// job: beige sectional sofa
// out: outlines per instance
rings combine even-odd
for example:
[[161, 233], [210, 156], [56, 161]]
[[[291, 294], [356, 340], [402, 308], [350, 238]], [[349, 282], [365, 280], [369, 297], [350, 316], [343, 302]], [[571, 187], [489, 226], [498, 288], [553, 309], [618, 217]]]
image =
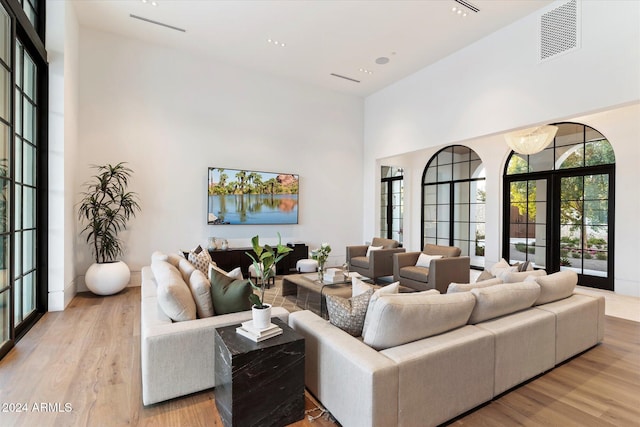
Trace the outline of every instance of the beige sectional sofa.
[[353, 337], [309, 311], [290, 313], [289, 324], [306, 338], [306, 386], [343, 426], [429, 426], [441, 424], [491, 399], [528, 379], [545, 372], [567, 359], [601, 342], [604, 335], [604, 298], [577, 294], [574, 290], [577, 278], [573, 272], [562, 272], [518, 283], [500, 284], [464, 292], [445, 294], [420, 293], [416, 294], [381, 295], [368, 313], [363, 337]]
[[[184, 321], [173, 321], [160, 306], [158, 296], [158, 287], [168, 283], [159, 283], [150, 265], [142, 268], [141, 301], [141, 359], [143, 404], [148, 405], [211, 388], [216, 385], [214, 370], [215, 353], [214, 338], [215, 328], [237, 324], [251, 319], [251, 311], [246, 311]], [[170, 254], [168, 262], [180, 271], [179, 275], [164, 274], [160, 280], [174, 280], [173, 285], [188, 287], [190, 277], [196, 270], [187, 260]], [[279, 318], [286, 322], [289, 314], [286, 309], [279, 307], [272, 307], [272, 316]]]

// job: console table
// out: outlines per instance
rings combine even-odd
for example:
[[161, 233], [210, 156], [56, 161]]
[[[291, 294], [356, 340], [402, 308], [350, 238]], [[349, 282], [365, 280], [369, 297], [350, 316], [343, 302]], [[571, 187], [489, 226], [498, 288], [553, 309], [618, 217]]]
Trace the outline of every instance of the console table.
[[215, 348], [215, 365], [216, 385], [214, 394], [218, 411], [225, 427], [236, 426], [283, 426], [304, 419], [304, 368], [305, 342], [303, 338], [280, 319], [273, 317], [272, 322], [284, 329], [281, 335], [257, 343], [236, 333], [238, 325], [216, 328], [214, 344]]
[[[212, 260], [222, 269], [226, 271], [230, 271], [235, 268], [240, 267], [244, 277], [248, 277], [248, 268], [252, 263], [251, 259], [245, 252], [253, 253], [252, 247], [239, 247], [241, 248], [217, 249], [210, 249], [208, 250]], [[308, 246], [305, 244], [286, 244], [293, 250], [277, 264], [276, 274], [282, 275], [296, 273], [296, 266], [297, 260], [308, 258]]]

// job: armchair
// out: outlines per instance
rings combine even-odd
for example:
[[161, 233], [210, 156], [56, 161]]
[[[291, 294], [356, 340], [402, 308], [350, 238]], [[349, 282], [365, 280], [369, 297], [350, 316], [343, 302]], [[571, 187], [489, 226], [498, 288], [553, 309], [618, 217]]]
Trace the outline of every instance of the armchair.
[[346, 260], [349, 265], [350, 271], [354, 271], [368, 278], [375, 279], [379, 277], [390, 276], [393, 274], [393, 260], [392, 256], [397, 253], [405, 252], [405, 249], [399, 247], [399, 242], [391, 239], [386, 239], [375, 237], [372, 241], [371, 246], [382, 246], [382, 249], [371, 251], [367, 258], [368, 245], [346, 246]]
[[[399, 281], [401, 286], [409, 287], [419, 291], [431, 289], [436, 289], [441, 293], [446, 293], [448, 286], [451, 282], [462, 283], [470, 283], [470, 257], [460, 257], [461, 249], [454, 247], [426, 244], [422, 252], [409, 252], [394, 254], [393, 265], [393, 275], [395, 281]], [[430, 260], [429, 267], [416, 266], [420, 253], [428, 255], [442, 255], [442, 258]]]

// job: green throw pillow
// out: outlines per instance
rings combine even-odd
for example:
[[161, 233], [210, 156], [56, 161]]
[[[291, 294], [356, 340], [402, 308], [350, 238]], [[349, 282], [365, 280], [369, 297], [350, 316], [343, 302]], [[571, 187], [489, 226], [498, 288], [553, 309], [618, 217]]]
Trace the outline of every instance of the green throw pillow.
[[248, 280], [239, 280], [231, 278], [221, 273], [214, 269], [210, 269], [211, 295], [215, 314], [218, 315], [243, 311], [251, 309], [251, 303], [248, 296], [253, 292], [251, 285]]

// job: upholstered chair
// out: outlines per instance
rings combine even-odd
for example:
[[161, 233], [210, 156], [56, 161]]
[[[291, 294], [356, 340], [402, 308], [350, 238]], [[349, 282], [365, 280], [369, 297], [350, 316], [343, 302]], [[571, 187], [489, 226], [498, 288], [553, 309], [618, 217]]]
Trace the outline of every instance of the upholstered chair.
[[[448, 286], [451, 282], [460, 283], [470, 283], [470, 257], [460, 257], [461, 249], [456, 247], [426, 244], [422, 252], [406, 252], [393, 255], [393, 275], [395, 281], [399, 281], [401, 285], [420, 291], [431, 289], [436, 289], [441, 293], [446, 293]], [[428, 266], [416, 264], [420, 258], [420, 253], [429, 256], [442, 256], [442, 258], [435, 258], [431, 259], [424, 257], [422, 261], [427, 260]]]
[[[405, 249], [399, 247], [399, 242], [395, 240], [374, 237], [370, 245], [346, 246], [346, 260], [349, 264], [350, 271], [356, 272], [366, 277], [374, 279], [386, 276], [391, 276], [393, 273], [393, 255], [405, 251]], [[381, 248], [374, 250], [372, 248]]]

